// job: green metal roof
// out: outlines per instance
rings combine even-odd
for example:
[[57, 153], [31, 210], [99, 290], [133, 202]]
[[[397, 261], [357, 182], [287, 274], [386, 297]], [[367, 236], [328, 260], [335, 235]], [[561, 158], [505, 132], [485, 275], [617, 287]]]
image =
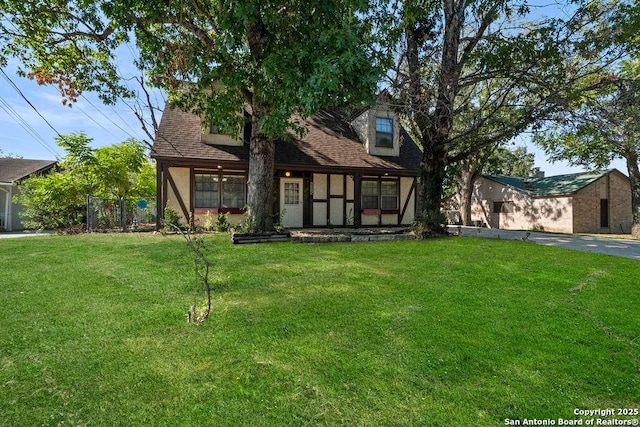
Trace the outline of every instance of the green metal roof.
[[600, 178], [616, 170], [617, 169], [612, 169], [605, 171], [599, 171], [560, 175], [540, 178], [530, 177], [522, 177], [491, 175], [485, 175], [484, 177], [527, 194], [532, 197], [555, 196], [571, 195]]

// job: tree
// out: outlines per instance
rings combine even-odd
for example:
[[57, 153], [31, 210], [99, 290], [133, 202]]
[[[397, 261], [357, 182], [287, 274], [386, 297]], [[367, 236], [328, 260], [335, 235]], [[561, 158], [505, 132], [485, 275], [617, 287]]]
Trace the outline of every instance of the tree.
[[597, 85], [597, 89], [591, 91], [571, 105], [555, 118], [555, 122], [544, 132], [536, 135], [535, 141], [542, 146], [552, 160], [568, 160], [571, 164], [605, 169], [614, 158], [625, 159], [631, 187], [632, 213], [632, 235], [640, 238], [640, 81], [639, 74], [633, 70], [638, 65], [638, 61], [626, 63], [619, 73], [601, 76], [607, 83]]
[[5, 153], [0, 147], [0, 158], [21, 158], [21, 156], [16, 156], [15, 154], [9, 153]]
[[390, 79], [390, 86], [400, 112], [410, 131], [422, 146], [418, 216], [430, 232], [442, 232], [439, 219], [443, 188], [447, 168], [478, 153], [480, 149], [504, 143], [528, 128], [536, 126], [566, 99], [572, 97], [576, 82], [595, 71], [590, 67], [574, 67], [573, 58], [577, 51], [590, 51], [593, 63], [608, 63], [618, 52], [602, 50], [598, 40], [591, 38], [595, 30], [601, 27], [617, 3], [578, 2], [574, 15], [567, 19], [553, 18], [533, 22], [525, 19], [529, 10], [526, 2], [483, 0], [468, 1], [450, 0], [424, 2], [406, 0], [398, 10], [397, 21], [402, 24], [395, 34], [398, 38], [397, 65]]
[[485, 147], [463, 159], [456, 166], [451, 168], [456, 186], [456, 194], [463, 225], [471, 225], [471, 207], [474, 184], [484, 173], [495, 175], [522, 176], [528, 176], [534, 165], [534, 154], [527, 151], [526, 147], [522, 146], [511, 149], [501, 145]]
[[[625, 53], [620, 60], [595, 67], [596, 72], [581, 81], [580, 96], [568, 99], [552, 118], [552, 123], [545, 131], [537, 134], [534, 141], [543, 147], [552, 160], [566, 160], [575, 165], [602, 168], [607, 167], [613, 158], [620, 158], [626, 161], [631, 188], [632, 220], [632, 235], [640, 238], [640, 58], [640, 5], [636, 2], [621, 0], [609, 23], [601, 32], [609, 37], [603, 37], [602, 45], [612, 50], [617, 49]], [[576, 66], [584, 67], [589, 58], [583, 54], [576, 62]]]
[[1, 53], [20, 57], [25, 68], [59, 84], [65, 96], [73, 96], [75, 89], [99, 91], [106, 102], [130, 94], [119, 78], [114, 53], [125, 42], [134, 40], [141, 55], [136, 65], [147, 73], [151, 83], [168, 91], [173, 104], [201, 115], [207, 124], [224, 124], [230, 132], [243, 125], [244, 115], [240, 113], [243, 104], [250, 115], [251, 129], [248, 183], [248, 212], [252, 217], [253, 231], [270, 230], [272, 226], [274, 155], [276, 141], [292, 129], [301, 131], [291, 119], [296, 114], [303, 117], [319, 109], [373, 96], [380, 73], [368, 25], [361, 19], [368, 6], [367, 1], [319, 0], [304, 2], [289, 0], [219, 0], [151, 3], [142, 0], [86, 2], [28, 2], [8, 0], [0, 8], [9, 23], [0, 23], [0, 39], [7, 45]]
[[68, 153], [60, 164], [60, 170], [43, 176], [28, 178], [20, 184], [20, 193], [15, 200], [24, 206], [25, 210], [21, 213], [28, 228], [38, 228], [59, 229], [72, 227], [82, 224], [85, 213], [87, 195], [111, 198], [129, 197], [134, 198], [146, 198], [155, 196], [155, 168], [147, 159], [143, 143], [133, 140], [128, 140], [119, 144], [93, 149], [89, 147], [91, 139], [82, 134], [58, 137], [57, 141], [60, 146], [66, 149]]

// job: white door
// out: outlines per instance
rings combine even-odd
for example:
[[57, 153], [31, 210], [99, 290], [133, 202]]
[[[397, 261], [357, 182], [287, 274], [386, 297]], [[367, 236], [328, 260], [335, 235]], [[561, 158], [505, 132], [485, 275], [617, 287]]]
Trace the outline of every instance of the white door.
[[282, 217], [282, 225], [286, 228], [299, 228], [303, 227], [303, 179], [299, 178], [280, 178], [280, 210]]

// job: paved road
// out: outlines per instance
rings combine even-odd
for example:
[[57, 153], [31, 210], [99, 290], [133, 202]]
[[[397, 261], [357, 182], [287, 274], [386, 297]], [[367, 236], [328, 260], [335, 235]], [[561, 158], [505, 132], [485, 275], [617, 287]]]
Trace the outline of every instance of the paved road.
[[510, 240], [525, 240], [543, 245], [604, 254], [640, 260], [640, 240], [622, 239], [576, 235], [545, 233], [470, 227], [463, 227], [451, 226], [447, 229], [452, 233], [456, 233], [460, 230], [461, 235], [466, 236], [507, 239]]

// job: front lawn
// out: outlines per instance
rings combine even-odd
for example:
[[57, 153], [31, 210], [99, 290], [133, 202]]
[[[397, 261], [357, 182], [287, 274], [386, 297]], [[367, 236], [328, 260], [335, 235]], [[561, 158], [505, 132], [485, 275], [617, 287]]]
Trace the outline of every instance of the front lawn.
[[456, 237], [432, 240], [371, 243], [230, 245], [228, 235], [207, 236], [207, 255], [216, 263], [211, 274], [216, 290], [211, 317], [202, 325], [187, 324], [186, 315], [193, 299], [192, 258], [182, 238], [156, 235], [129, 234], [64, 236], [0, 240], [0, 426], [74, 425], [123, 426], [247, 426], [315, 425], [386, 426], [502, 426], [510, 420], [594, 418], [574, 415], [575, 409], [640, 408], [640, 263], [633, 260], [539, 246], [532, 243]]

